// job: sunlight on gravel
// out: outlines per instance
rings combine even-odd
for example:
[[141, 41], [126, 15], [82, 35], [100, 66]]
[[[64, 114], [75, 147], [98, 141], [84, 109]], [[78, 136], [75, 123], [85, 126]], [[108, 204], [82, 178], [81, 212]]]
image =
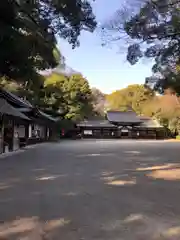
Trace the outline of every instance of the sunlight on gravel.
[[135, 170], [139, 171], [144, 171], [159, 170], [168, 169], [169, 168], [180, 167], [180, 164], [164, 164], [164, 165], [150, 166], [152, 167], [138, 168]]
[[174, 220], [175, 219], [168, 219], [168, 221], [158, 216], [149, 216], [142, 213], [135, 213], [129, 215], [123, 219], [121, 220], [116, 220], [109, 222], [106, 223], [103, 227], [103, 229], [105, 229], [109, 231], [115, 231], [124, 232], [124, 238], [122, 239], [135, 240], [179, 240], [180, 238], [180, 227], [176, 225], [178, 221], [178, 219]]
[[131, 214], [131, 215], [126, 218], [125, 217], [124, 223], [130, 223], [136, 221], [143, 220], [143, 215], [141, 214]]
[[70, 221], [63, 218], [58, 219], [50, 220], [44, 223], [39, 220], [38, 217], [33, 217], [29, 218], [22, 218], [6, 223], [0, 225], [0, 239], [17, 239], [15, 235], [19, 234], [19, 238], [18, 239], [26, 239], [30, 240], [39, 239], [46, 239], [42, 237], [45, 237], [48, 232], [53, 231], [53, 230], [64, 226], [70, 223]]
[[173, 239], [174, 240], [174, 237], [178, 237], [179, 240], [180, 238], [180, 227], [178, 226], [176, 227], [169, 228], [168, 230], [167, 230], [163, 232], [163, 236], [167, 238]]
[[132, 180], [116, 180], [108, 182], [105, 184], [110, 185], [120, 186], [127, 185], [132, 185], [136, 184], [136, 180], [134, 179]]
[[136, 171], [142, 171], [140, 172], [146, 171], [150, 173], [144, 175], [156, 179], [173, 180], [180, 180], [180, 164], [176, 163], [168, 163], [170, 164], [158, 165], [148, 167], [140, 168], [136, 168]]
[[156, 170], [146, 175], [149, 177], [156, 179], [172, 180], [180, 180], [180, 169], [170, 169], [166, 170]]
[[56, 175], [58, 176], [55, 175], [53, 176], [48, 176], [40, 177], [36, 178], [37, 181], [41, 181], [52, 180], [56, 179], [60, 176]]
[[139, 151], [125, 151], [124, 153], [136, 155], [138, 155], [142, 153]]
[[7, 189], [12, 187], [12, 185], [2, 184], [0, 184], [0, 191], [3, 190]]

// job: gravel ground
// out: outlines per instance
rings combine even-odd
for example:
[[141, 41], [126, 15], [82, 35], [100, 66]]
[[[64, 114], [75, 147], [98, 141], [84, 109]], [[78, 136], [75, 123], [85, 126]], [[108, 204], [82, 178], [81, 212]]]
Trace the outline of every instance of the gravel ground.
[[93, 240], [180, 240], [180, 142], [121, 140], [74, 140], [57, 143], [43, 144], [0, 159], [0, 239], [25, 240]]

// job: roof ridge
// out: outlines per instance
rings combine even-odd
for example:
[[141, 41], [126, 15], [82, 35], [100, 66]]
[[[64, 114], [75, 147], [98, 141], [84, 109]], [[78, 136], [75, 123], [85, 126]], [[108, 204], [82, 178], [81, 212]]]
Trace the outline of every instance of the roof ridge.
[[116, 110], [109, 110], [108, 112], [107, 110], [107, 114], [109, 112], [122, 113], [130, 113], [128, 112], [137, 113], [135, 111], [131, 110], [124, 111]]
[[11, 99], [15, 104], [15, 100], [17, 103], [18, 101], [20, 105], [25, 105], [27, 107], [31, 108], [33, 107], [31, 103], [29, 101], [25, 101], [19, 97], [15, 94], [3, 88], [0, 88], [1, 96], [2, 94], [5, 98], [9, 98], [5, 100]]

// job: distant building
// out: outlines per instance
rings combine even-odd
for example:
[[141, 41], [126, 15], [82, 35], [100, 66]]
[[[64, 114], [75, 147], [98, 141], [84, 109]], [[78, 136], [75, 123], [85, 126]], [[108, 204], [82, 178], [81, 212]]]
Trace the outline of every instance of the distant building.
[[143, 116], [137, 116], [136, 113], [131, 110], [126, 112], [118, 111], [107, 111], [107, 120], [103, 119], [102, 120], [92, 119], [82, 121], [77, 124], [82, 136], [86, 138], [125, 138], [129, 139], [133, 138], [138, 139], [140, 138], [145, 139], [162, 139], [167, 137], [166, 129], [162, 126], [155, 120], [151, 118]]
[[44, 141], [47, 141], [53, 138], [55, 134], [56, 119], [50, 116], [38, 109], [32, 105], [27, 101], [23, 100], [10, 92], [0, 88], [0, 153], [17, 150], [19, 148], [27, 144], [31, 144]]

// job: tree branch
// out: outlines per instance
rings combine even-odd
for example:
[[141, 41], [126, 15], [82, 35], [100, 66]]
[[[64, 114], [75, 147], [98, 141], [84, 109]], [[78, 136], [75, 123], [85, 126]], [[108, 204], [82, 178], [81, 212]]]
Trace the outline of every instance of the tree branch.
[[160, 5], [162, 6], [158, 5], [157, 1], [150, 0], [152, 1], [150, 2], [156, 6], [156, 7], [161, 8], [170, 7], [168, 6], [173, 6], [180, 3], [180, 1], [178, 0], [176, 2], [162, 5]]

